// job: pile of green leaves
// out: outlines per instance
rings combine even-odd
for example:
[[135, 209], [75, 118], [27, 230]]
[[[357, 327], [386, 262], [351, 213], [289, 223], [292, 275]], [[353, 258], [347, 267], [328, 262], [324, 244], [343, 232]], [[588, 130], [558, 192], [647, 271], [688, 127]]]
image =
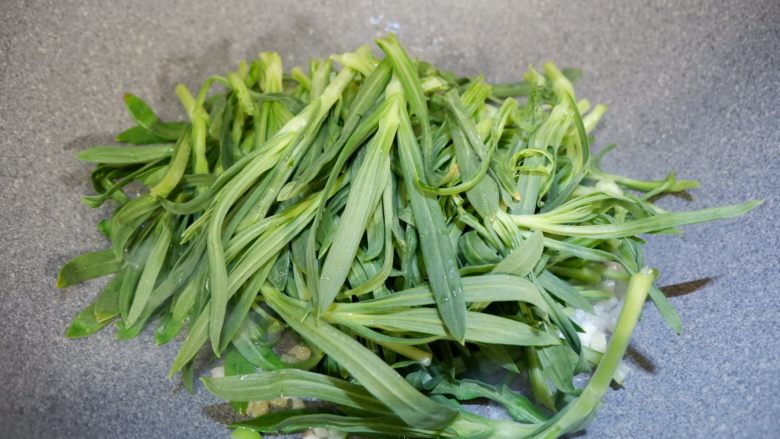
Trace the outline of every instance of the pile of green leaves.
[[[668, 212], [651, 203], [657, 196], [698, 186], [671, 174], [659, 181], [641, 181], [605, 172], [590, 151], [590, 134], [606, 109], [575, 98], [572, 82], [579, 73], [547, 64], [541, 74], [531, 68], [520, 83], [491, 86], [480, 77], [462, 78], [410, 58], [393, 35], [377, 41], [384, 59], [375, 58], [369, 47], [309, 63], [308, 74], [297, 68], [285, 75], [279, 55], [267, 52], [224, 76], [211, 76], [194, 96], [183, 84], [175, 90], [190, 120], [164, 123], [139, 97], [125, 94], [125, 103], [136, 125], [116, 137], [124, 146], [100, 146], [80, 152], [79, 159], [97, 164], [91, 178], [96, 194], [82, 198], [92, 208], [111, 202], [117, 209], [97, 227], [112, 242], [109, 250], [83, 254], [64, 264], [57, 283], [62, 288], [96, 277], [115, 274], [91, 305], [78, 314], [66, 333], [68, 337], [89, 336], [114, 321], [118, 339], [134, 338], [148, 323], [156, 324], [155, 339], [159, 345], [187, 333], [170, 370], [191, 388], [197, 354], [204, 349], [224, 359], [226, 377], [202, 379], [207, 389], [243, 410], [248, 401], [290, 396], [328, 401], [330, 409], [277, 411], [236, 425], [257, 432], [292, 432], [316, 426], [367, 436], [441, 437], [554, 437], [582, 427], [592, 417], [620, 362], [647, 295], [674, 330], [682, 328], [678, 315], [654, 283], [655, 273], [644, 268], [641, 233], [676, 233], [679, 226], [742, 215], [758, 202], [683, 213]], [[570, 317], [576, 309], [593, 312], [593, 303], [613, 295], [603, 287], [605, 278], [629, 282], [621, 317], [605, 353], [580, 345], [579, 328]], [[514, 421], [489, 420], [465, 411], [459, 403], [484, 397], [504, 406]], [[290, 363], [277, 346], [287, 332], [311, 349], [311, 357]], [[527, 396], [504, 385], [522, 376], [530, 384]], [[575, 387], [574, 375], [594, 372], [586, 388]], [[133, 199], [123, 190], [138, 182], [147, 190]], [[475, 372], [500, 378], [489, 384], [474, 378]]]

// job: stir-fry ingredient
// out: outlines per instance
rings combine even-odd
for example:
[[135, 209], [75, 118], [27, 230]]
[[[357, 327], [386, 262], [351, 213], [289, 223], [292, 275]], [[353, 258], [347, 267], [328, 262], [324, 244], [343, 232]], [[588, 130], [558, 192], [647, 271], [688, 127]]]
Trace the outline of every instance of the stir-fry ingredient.
[[[254, 417], [234, 425], [236, 437], [258, 437], [258, 432], [417, 437], [555, 437], [582, 428], [594, 415], [611, 381], [622, 377], [620, 363], [647, 296], [674, 331], [682, 330], [678, 314], [655, 284], [656, 272], [645, 267], [640, 234], [677, 233], [680, 226], [740, 216], [760, 204], [756, 201], [689, 212], [668, 212], [652, 203], [663, 194], [697, 188], [697, 183], [670, 175], [658, 181], [640, 181], [602, 170], [600, 155], [591, 154], [592, 133], [607, 108], [576, 99], [572, 85], [580, 72], [545, 64], [542, 73], [531, 68], [517, 84], [490, 85], [482, 77], [462, 78], [410, 57], [393, 35], [377, 40], [384, 58], [376, 58], [369, 47], [309, 63], [308, 74], [297, 68], [285, 75], [279, 54], [265, 53], [224, 76], [211, 76], [195, 94], [181, 84], [175, 90], [189, 121], [164, 123], [142, 99], [127, 93], [124, 101], [136, 125], [116, 136], [124, 146], [100, 146], [80, 152], [79, 159], [97, 164], [91, 178], [96, 194], [83, 197], [88, 206], [116, 205], [112, 215], [97, 226], [110, 240], [111, 249], [83, 254], [64, 264], [57, 281], [60, 287], [114, 274], [92, 304], [76, 316], [66, 336], [89, 336], [114, 321], [118, 339], [130, 339], [151, 323], [158, 345], [187, 334], [170, 369], [191, 389], [203, 349], [219, 367], [202, 381], [209, 391], [231, 402], [239, 413]], [[491, 420], [472, 413], [460, 403], [484, 397], [504, 407], [512, 420]], [[124, 190], [131, 183], [144, 185], [143, 194], [131, 198]], [[574, 376], [593, 373], [585, 387], [576, 385]], [[330, 404], [309, 406], [311, 398]], [[513, 385], [525, 381], [525, 392]]]

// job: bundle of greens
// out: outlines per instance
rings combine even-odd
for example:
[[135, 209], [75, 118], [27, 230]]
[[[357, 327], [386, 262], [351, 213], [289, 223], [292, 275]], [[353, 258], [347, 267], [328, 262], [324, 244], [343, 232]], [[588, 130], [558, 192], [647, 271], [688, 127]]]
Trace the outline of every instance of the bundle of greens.
[[[385, 57], [375, 59], [369, 47], [309, 63], [308, 74], [297, 68], [285, 75], [279, 55], [267, 52], [224, 76], [211, 76], [194, 96], [183, 84], [175, 89], [190, 121], [163, 123], [143, 100], [127, 93], [124, 100], [136, 125], [115, 138], [126, 146], [100, 146], [80, 152], [79, 159], [98, 164], [91, 176], [96, 194], [82, 198], [92, 208], [110, 201], [119, 207], [97, 227], [110, 239], [111, 249], [83, 254], [66, 263], [58, 277], [60, 288], [114, 273], [113, 278], [67, 330], [67, 337], [87, 337], [114, 321], [118, 339], [130, 339], [154, 321], [158, 345], [187, 333], [171, 368], [191, 390], [199, 351], [224, 362], [224, 376], [202, 378], [206, 388], [244, 412], [250, 402], [288, 396], [329, 402], [323, 407], [276, 411], [234, 425], [245, 436], [265, 432], [294, 432], [316, 427], [365, 436], [516, 438], [555, 437], [583, 427], [591, 419], [616, 372], [647, 296], [674, 330], [681, 331], [680, 318], [655, 284], [655, 272], [644, 267], [641, 233], [676, 233], [679, 226], [738, 216], [754, 208], [758, 202], [680, 213], [666, 211], [652, 203], [656, 196], [698, 187], [671, 174], [659, 181], [641, 181], [605, 172], [590, 151], [591, 133], [606, 109], [575, 98], [572, 82], [579, 72], [545, 64], [542, 74], [530, 68], [520, 83], [490, 86], [482, 77], [462, 78], [410, 58], [393, 35], [376, 41]], [[609, 343], [582, 343], [584, 332], [574, 315], [595, 313], [594, 304], [624, 296], [608, 285], [615, 280], [625, 286], [624, 302]], [[467, 411], [460, 403], [483, 397], [503, 406], [512, 420], [490, 420]], [[124, 191], [131, 182], [149, 189], [132, 199]], [[587, 386], [574, 386], [574, 376], [592, 372]], [[526, 394], [506, 384], [526, 381]], [[297, 356], [284, 352], [292, 339]]]

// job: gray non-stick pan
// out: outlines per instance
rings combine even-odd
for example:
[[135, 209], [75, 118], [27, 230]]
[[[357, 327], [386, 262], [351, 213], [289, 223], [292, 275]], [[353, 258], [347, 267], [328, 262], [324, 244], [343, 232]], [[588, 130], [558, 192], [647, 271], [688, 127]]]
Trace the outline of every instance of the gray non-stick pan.
[[661, 270], [660, 282], [683, 318], [684, 330], [679, 337], [666, 327], [653, 307], [646, 307], [627, 356], [631, 371], [624, 388], [609, 391], [585, 438], [780, 438], [780, 268], [780, 4], [777, 0], [735, 1], [393, 1], [313, 1], [1, 0], [0, 5], [0, 438], [89, 438], [228, 437], [220, 402], [200, 387], [193, 396], [165, 376], [179, 343], [156, 348], [150, 330], [131, 342], [115, 342], [111, 328], [87, 339], [67, 340], [63, 334], [71, 318], [96, 295], [104, 281], [94, 281], [64, 290], [54, 288], [58, 266], [78, 253], [107, 246], [93, 225], [109, 210], [93, 210], [80, 203], [80, 194], [89, 193], [89, 166], [74, 159], [79, 150], [106, 142], [130, 124], [121, 99], [125, 91], [144, 97], [166, 118], [183, 117], [172, 88], [182, 80], [192, 89], [211, 74], [221, 73], [262, 50], [280, 51], [287, 66], [304, 65], [308, 57], [346, 51], [389, 31], [396, 32], [412, 54], [447, 69], [471, 75], [481, 73], [493, 82], [517, 80], [529, 65], [541, 66], [547, 60], [584, 70], [577, 95], [610, 106], [594, 146], [619, 145], [605, 162], [606, 168], [642, 178], [663, 178], [667, 169], [702, 183], [689, 197], [666, 197], [660, 205], [678, 211], [764, 198], [765, 204], [740, 219], [690, 227], [682, 237], [659, 235], [649, 241], [647, 261]]

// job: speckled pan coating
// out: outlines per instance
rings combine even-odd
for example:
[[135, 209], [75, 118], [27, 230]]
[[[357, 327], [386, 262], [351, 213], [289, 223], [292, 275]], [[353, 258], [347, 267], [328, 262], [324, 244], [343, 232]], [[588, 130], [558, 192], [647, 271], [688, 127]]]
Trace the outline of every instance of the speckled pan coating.
[[684, 238], [653, 237], [648, 249], [648, 261], [662, 270], [661, 285], [713, 278], [696, 292], [673, 298], [685, 322], [685, 333], [677, 338], [663, 325], [654, 309], [648, 309], [632, 344], [634, 370], [625, 389], [611, 392], [586, 437], [600, 438], [731, 437], [768, 438], [780, 436], [780, 331], [776, 322], [780, 305], [778, 198], [780, 158], [780, 2], [769, 0], [746, 2], [672, 1], [634, 2], [374, 2], [210, 1], [4, 1], [0, 2], [0, 437], [84, 438], [225, 437], [222, 426], [211, 419], [218, 410], [204, 408], [217, 402], [201, 389], [192, 397], [164, 378], [177, 346], [155, 348], [150, 333], [124, 345], [113, 341], [110, 330], [86, 340], [68, 341], [62, 335], [70, 318], [96, 294], [102, 282], [96, 281], [61, 292], [53, 287], [58, 265], [80, 252], [106, 246], [92, 225], [105, 213], [80, 205], [79, 194], [88, 192], [89, 167], [72, 159], [77, 150], [111, 140], [111, 135], [128, 126], [120, 96], [127, 90], [142, 96], [166, 117], [180, 117], [172, 86], [183, 79], [192, 87], [211, 73], [221, 73], [238, 60], [264, 50], [279, 50], [288, 64], [356, 47], [389, 29], [397, 32], [412, 53], [446, 68], [498, 81], [518, 78], [526, 66], [552, 59], [562, 66], [579, 66], [586, 74], [577, 87], [580, 96], [611, 106], [596, 145], [621, 144], [607, 161], [607, 167], [642, 177], [660, 178], [668, 168], [702, 182], [692, 201], [671, 197], [661, 205], [675, 209], [697, 208], [763, 197], [766, 204], [743, 219], [688, 228]]

